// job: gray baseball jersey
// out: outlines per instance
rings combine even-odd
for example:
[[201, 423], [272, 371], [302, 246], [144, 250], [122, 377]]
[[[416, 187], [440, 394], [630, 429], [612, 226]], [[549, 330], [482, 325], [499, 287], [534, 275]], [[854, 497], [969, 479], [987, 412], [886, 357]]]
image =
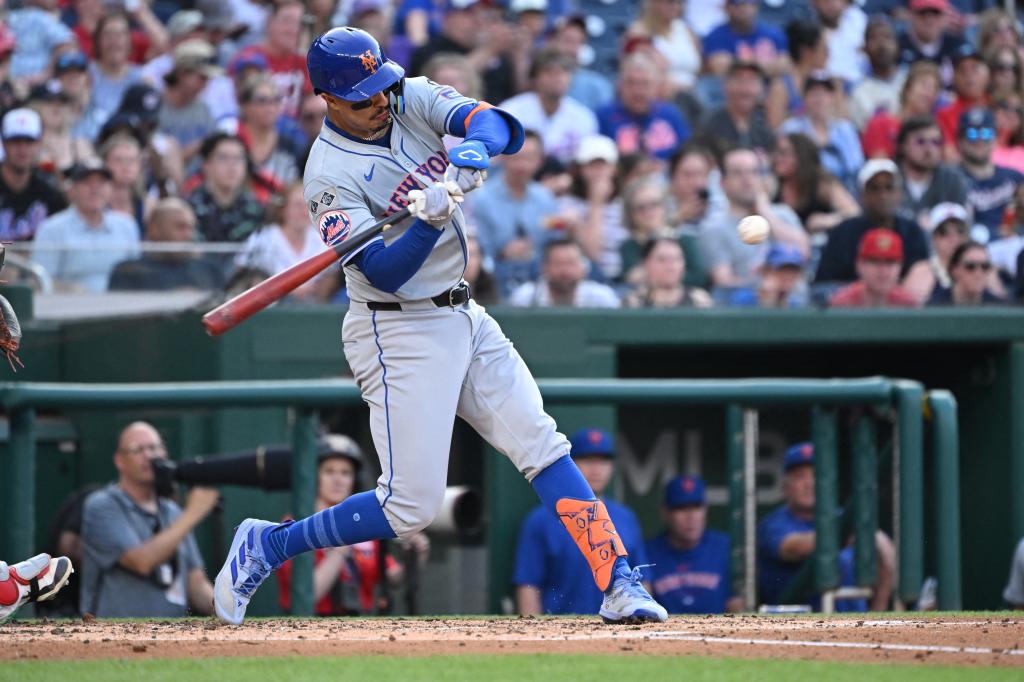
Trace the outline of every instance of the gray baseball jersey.
[[[390, 139], [390, 149], [351, 140], [327, 120], [313, 145], [304, 171], [304, 192], [310, 216], [325, 243], [331, 245], [358, 235], [380, 219], [406, 207], [408, 192], [442, 181], [448, 162], [442, 139], [456, 110], [463, 105], [476, 103], [448, 86], [442, 86], [422, 77], [406, 79], [404, 88], [405, 112], [394, 116]], [[427, 260], [414, 276], [393, 294], [376, 289], [350, 261], [361, 249], [349, 254], [344, 261], [348, 295], [352, 301], [409, 301], [432, 297], [456, 285], [461, 279], [466, 263], [465, 225], [461, 208], [457, 208]], [[390, 229], [379, 238], [387, 245], [402, 235], [413, 221], [407, 221]]]

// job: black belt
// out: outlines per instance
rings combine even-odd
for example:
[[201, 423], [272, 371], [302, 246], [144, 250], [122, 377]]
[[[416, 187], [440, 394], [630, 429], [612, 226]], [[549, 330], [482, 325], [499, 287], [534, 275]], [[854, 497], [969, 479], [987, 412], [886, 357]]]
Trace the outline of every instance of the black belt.
[[[464, 282], [440, 294], [429, 299], [437, 308], [460, 306], [468, 302], [471, 297], [471, 293], [469, 285]], [[375, 302], [371, 301], [366, 303], [367, 308], [373, 311], [402, 311], [402, 303], [396, 302]]]

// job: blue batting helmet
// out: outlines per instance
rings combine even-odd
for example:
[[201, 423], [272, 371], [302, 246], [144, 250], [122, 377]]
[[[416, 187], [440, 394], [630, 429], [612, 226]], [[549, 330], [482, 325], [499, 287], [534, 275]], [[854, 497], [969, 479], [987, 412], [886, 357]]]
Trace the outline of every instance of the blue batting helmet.
[[307, 67], [314, 92], [318, 94], [323, 92], [348, 101], [358, 101], [368, 99], [392, 86], [403, 78], [405, 73], [402, 67], [386, 57], [375, 39], [363, 30], [349, 27], [333, 28], [316, 39], [307, 53]]

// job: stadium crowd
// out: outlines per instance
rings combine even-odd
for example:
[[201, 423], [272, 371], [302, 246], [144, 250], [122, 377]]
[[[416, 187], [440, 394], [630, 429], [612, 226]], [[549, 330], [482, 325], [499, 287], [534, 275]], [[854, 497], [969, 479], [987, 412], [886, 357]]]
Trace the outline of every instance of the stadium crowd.
[[[423, 75], [514, 113], [530, 132], [522, 152], [504, 159], [465, 204], [470, 229], [465, 276], [480, 302], [529, 306], [664, 307], [757, 306], [761, 307], [979, 305], [1024, 302], [1024, 50], [1020, 23], [995, 0], [738, 0], [603, 2], [576, 0], [8, 0], [0, 24], [0, 239], [26, 251], [26, 273], [56, 290], [237, 290], [324, 248], [308, 219], [301, 189], [302, 169], [327, 107], [311, 90], [303, 55], [312, 38], [334, 25], [355, 25], [372, 33], [410, 76]], [[345, 302], [344, 273], [335, 268], [294, 293], [292, 300]], [[734, 228], [742, 217], [757, 213], [769, 220], [770, 237], [761, 245], [744, 245]]]

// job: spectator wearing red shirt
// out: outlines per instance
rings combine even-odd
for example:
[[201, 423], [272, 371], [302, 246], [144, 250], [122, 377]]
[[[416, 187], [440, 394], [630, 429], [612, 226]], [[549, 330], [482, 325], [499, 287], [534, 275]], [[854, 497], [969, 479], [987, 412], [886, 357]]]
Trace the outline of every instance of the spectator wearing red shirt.
[[903, 247], [902, 240], [896, 232], [883, 228], [877, 228], [868, 231], [861, 240], [856, 265], [858, 280], [836, 292], [831, 299], [831, 307], [917, 307], [918, 303], [912, 295], [899, 286], [900, 270], [903, 257]]
[[[151, 10], [147, 0], [129, 0], [121, 4], [132, 21], [130, 62], [138, 64], [142, 64], [167, 50], [170, 39], [167, 31], [162, 23]], [[96, 29], [100, 20], [110, 9], [110, 3], [99, 0], [76, 0], [74, 6], [76, 18], [71, 28], [81, 49], [90, 59], [94, 58], [94, 49]]]
[[305, 55], [299, 53], [299, 46], [304, 8], [303, 3], [297, 0], [286, 0], [275, 6], [266, 23], [264, 42], [240, 50], [234, 61], [248, 60], [255, 54], [261, 55], [267, 62], [270, 74], [283, 97], [282, 115], [291, 118], [296, 118], [304, 94], [312, 93], [312, 86], [307, 73]]
[[958, 158], [957, 149], [957, 127], [961, 116], [964, 112], [974, 108], [987, 106], [987, 90], [990, 78], [990, 70], [983, 57], [970, 46], [966, 46], [965, 51], [957, 55], [954, 60], [953, 90], [956, 94], [954, 101], [938, 110], [936, 117], [946, 142], [947, 158], [954, 159]]
[[[315, 550], [313, 588], [316, 614], [322, 616], [355, 615], [374, 612], [377, 603], [375, 597], [381, 574], [381, 544], [378, 539], [347, 546]], [[318, 480], [316, 512], [338, 504], [362, 488], [359, 483], [363, 460], [360, 448], [351, 438], [338, 434], [329, 434], [321, 439], [318, 457]], [[293, 563], [289, 560], [277, 570], [280, 606], [287, 612], [291, 607], [290, 591]], [[425, 563], [429, 550], [429, 541], [423, 533], [417, 533], [403, 541], [413, 548], [421, 565]], [[393, 585], [400, 583], [404, 576], [403, 568], [388, 554], [384, 559], [386, 578]]]

